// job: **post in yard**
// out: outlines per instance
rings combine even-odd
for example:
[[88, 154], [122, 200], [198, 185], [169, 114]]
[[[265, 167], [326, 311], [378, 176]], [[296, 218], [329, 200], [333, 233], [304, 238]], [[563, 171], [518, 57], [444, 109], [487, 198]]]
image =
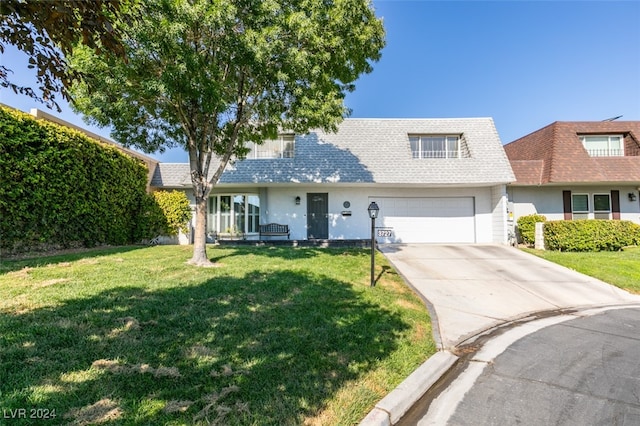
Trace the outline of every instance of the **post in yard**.
[[372, 288], [375, 284], [374, 274], [375, 264], [375, 221], [378, 215], [379, 208], [375, 201], [370, 203], [368, 210], [369, 216], [371, 219], [371, 264], [370, 285]]

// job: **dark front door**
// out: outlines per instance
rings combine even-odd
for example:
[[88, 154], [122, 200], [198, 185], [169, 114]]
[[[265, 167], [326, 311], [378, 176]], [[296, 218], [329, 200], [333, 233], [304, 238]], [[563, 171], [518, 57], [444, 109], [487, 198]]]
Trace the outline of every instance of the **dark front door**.
[[308, 239], [328, 239], [328, 193], [307, 193], [307, 235]]

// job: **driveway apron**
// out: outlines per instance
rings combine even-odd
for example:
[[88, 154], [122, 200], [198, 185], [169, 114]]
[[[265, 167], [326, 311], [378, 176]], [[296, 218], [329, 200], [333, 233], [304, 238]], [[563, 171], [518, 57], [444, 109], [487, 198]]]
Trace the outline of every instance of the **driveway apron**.
[[508, 246], [494, 245], [444, 245], [409, 244], [405, 245], [380, 245], [380, 250], [404, 278], [425, 300], [430, 311], [436, 341], [442, 350], [449, 350], [481, 332], [510, 321], [543, 311], [568, 310], [575, 308], [616, 305], [640, 302], [640, 296], [633, 295], [608, 284]]

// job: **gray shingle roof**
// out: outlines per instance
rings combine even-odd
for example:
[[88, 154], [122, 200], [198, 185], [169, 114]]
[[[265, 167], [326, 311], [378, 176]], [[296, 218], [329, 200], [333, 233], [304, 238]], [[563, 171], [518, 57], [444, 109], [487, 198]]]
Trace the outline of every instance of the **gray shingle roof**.
[[189, 174], [189, 163], [159, 163], [155, 170], [154, 174], [151, 181], [151, 187], [179, 187], [191, 185]]
[[[362, 183], [424, 185], [463, 185], [509, 183], [515, 179], [492, 119], [488, 118], [453, 118], [449, 119], [347, 119], [342, 122], [337, 133], [327, 133], [317, 130], [304, 135], [296, 135], [294, 159], [268, 159], [236, 161], [233, 165], [228, 166], [219, 183], [226, 184], [313, 183]], [[408, 134], [463, 135], [471, 158], [449, 159], [413, 159], [409, 143]], [[189, 165], [160, 163], [152, 182], [152, 186], [163, 187], [190, 186]]]

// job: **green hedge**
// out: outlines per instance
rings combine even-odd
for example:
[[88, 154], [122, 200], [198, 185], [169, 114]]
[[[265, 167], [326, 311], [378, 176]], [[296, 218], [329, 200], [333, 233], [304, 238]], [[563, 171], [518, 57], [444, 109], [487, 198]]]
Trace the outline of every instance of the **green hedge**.
[[0, 106], [0, 218], [0, 247], [4, 253], [31, 250], [44, 247], [94, 246], [101, 244], [122, 245], [144, 238], [150, 230], [140, 229], [139, 219], [149, 207], [150, 197], [146, 192], [147, 168], [142, 162], [123, 153], [115, 147], [97, 142], [80, 132], [48, 122], [38, 121], [27, 114]]
[[573, 221], [551, 221], [545, 223], [544, 230], [545, 247], [549, 250], [568, 251], [578, 252], [583, 251], [617, 251], [627, 246], [640, 245], [640, 225], [629, 221], [611, 220], [575, 220]]
[[535, 242], [535, 224], [539, 222], [545, 222], [546, 218], [544, 215], [533, 214], [519, 217], [517, 221], [517, 225], [518, 233], [522, 242], [529, 245], [533, 245]]
[[167, 232], [167, 219], [161, 207], [154, 196], [150, 194], [146, 194], [141, 201], [140, 213], [137, 217], [137, 223], [133, 240], [134, 242], [143, 241], [147, 242], [158, 235], [165, 235]]
[[188, 224], [192, 216], [189, 199], [183, 191], [157, 191], [152, 194], [161, 211], [164, 221], [162, 234], [173, 236], [177, 235], [181, 231], [187, 234], [188, 230]]

